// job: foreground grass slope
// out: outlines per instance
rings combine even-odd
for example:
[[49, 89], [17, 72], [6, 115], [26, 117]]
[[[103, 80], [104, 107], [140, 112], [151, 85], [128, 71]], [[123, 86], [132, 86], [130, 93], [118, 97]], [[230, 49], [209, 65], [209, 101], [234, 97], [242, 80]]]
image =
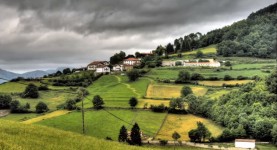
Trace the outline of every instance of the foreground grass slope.
[[1, 120], [0, 121], [0, 149], [3, 150], [31, 150], [29, 149], [36, 150], [50, 150], [54, 149], [63, 150], [73, 150], [77, 149], [88, 150], [101, 150], [107, 149], [120, 150], [124, 149], [133, 150], [145, 149], [140, 147], [136, 147], [120, 144], [116, 142], [112, 142], [98, 139], [92, 137], [84, 136], [75, 133], [63, 131], [46, 127], [30, 125], [26, 125], [19, 123]]

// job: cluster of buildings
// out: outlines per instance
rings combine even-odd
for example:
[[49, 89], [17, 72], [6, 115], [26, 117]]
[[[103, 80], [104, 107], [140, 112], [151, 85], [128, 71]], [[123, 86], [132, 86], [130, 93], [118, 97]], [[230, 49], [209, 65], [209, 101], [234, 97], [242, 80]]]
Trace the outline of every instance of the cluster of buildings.
[[110, 62], [106, 61], [94, 61], [87, 65], [87, 70], [93, 70], [97, 73], [110, 73], [111, 71], [116, 72], [127, 71], [132, 69], [136, 66], [140, 65], [141, 61], [139, 58], [135, 58], [131, 57], [132, 58], [127, 58], [123, 60], [122, 64], [119, 64], [111, 65]]
[[220, 62], [217, 61], [213, 59], [207, 59], [203, 60], [197, 59], [195, 60], [166, 60], [162, 62], [162, 66], [166, 67], [167, 65], [167, 67], [172, 66], [177, 66], [194, 67], [219, 67], [221, 66]]

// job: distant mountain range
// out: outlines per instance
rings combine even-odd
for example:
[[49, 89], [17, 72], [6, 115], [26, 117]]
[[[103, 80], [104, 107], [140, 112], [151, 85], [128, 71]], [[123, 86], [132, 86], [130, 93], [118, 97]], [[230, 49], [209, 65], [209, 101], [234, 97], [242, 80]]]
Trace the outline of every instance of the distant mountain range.
[[[16, 73], [1, 69], [0, 70], [0, 78], [2, 78], [10, 80], [18, 77], [29, 78], [36, 78], [43, 77], [45, 75], [51, 74], [57, 72], [58, 70], [61, 71], [67, 67], [60, 67], [56, 69], [43, 71], [41, 70], [32, 71], [21, 74]], [[5, 80], [0, 79], [0, 84], [6, 82]]]

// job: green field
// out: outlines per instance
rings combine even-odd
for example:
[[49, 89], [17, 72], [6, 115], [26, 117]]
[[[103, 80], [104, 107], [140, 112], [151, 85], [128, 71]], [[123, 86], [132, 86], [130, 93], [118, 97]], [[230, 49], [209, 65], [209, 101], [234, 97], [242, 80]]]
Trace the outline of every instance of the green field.
[[211, 86], [222, 86], [224, 84], [232, 85], [236, 85], [238, 84], [240, 85], [245, 84], [251, 82], [253, 82], [253, 80], [233, 80], [229, 81], [201, 81], [197, 82], [200, 84], [198, 85]]
[[23, 114], [10, 114], [4, 117], [0, 118], [1, 119], [13, 121], [17, 121], [19, 122], [27, 120], [33, 118], [40, 116], [40, 114], [32, 113], [25, 113]]
[[[156, 84], [150, 84], [147, 91], [146, 98], [162, 99], [165, 98], [167, 99], [172, 98], [177, 98], [181, 96], [181, 89], [182, 89], [184, 85], [168, 84], [154, 83]], [[201, 86], [197, 86], [187, 85], [190, 86], [193, 92], [196, 96], [202, 96], [206, 94], [207, 90], [205, 87]]]
[[[96, 111], [92, 110], [93, 111], [86, 111], [85, 116], [85, 123], [86, 135], [88, 135], [104, 139], [104, 138], [108, 136], [112, 138], [113, 140], [117, 140], [118, 134], [120, 129], [122, 125], [126, 126], [129, 131], [132, 126], [126, 123], [119, 120], [105, 111], [103, 110]], [[126, 121], [133, 124], [133, 123], [137, 122], [142, 130], [143, 134], [149, 136], [153, 136], [159, 129], [166, 114], [164, 113], [154, 113], [149, 111], [131, 110], [107, 110], [110, 112], [121, 118]], [[43, 125], [60, 129], [73, 132], [82, 133], [82, 129], [81, 112], [73, 112], [68, 114], [53, 118], [42, 121], [37, 123]]]
[[96, 150], [103, 149], [118, 150], [127, 149], [133, 150], [146, 149], [148, 148], [130, 146], [116, 142], [107, 141], [102, 139], [97, 139], [93, 137], [85, 136], [75, 133], [63, 131], [47, 127], [40, 126], [34, 125], [26, 125], [10, 121], [0, 120], [0, 130], [1, 128], [0, 137], [0, 149], [3, 150], [42, 150], [40, 149], [47, 150], [51, 150], [55, 149], [60, 150], [74, 150], [78, 149], [87, 150]]
[[261, 77], [265, 77], [269, 75], [269, 73], [262, 72], [262, 70], [246, 70], [248, 71], [242, 70], [224, 70], [222, 69], [218, 71], [214, 68], [195, 68], [177, 67], [164, 67], [160, 68], [156, 68], [152, 69], [148, 74], [147, 72], [147, 76], [154, 79], [165, 79], [176, 80], [178, 77], [179, 72], [182, 70], [190, 72], [190, 74], [195, 73], [199, 73], [205, 77], [206, 78], [213, 77], [224, 78], [225, 75], [229, 75], [236, 79], [238, 75], [240, 75], [246, 77], [252, 77], [256, 75]]
[[[210, 45], [210, 46], [202, 48], [197, 49], [192, 51], [182, 53], [183, 56], [191, 55], [195, 55], [198, 50], [200, 50], [200, 51], [204, 53], [202, 54], [216, 54], [216, 49], [217, 51], [216, 45]], [[176, 54], [173, 54], [168, 56], [172, 57], [176, 57], [178, 55]]]
[[9, 82], [1, 84], [0, 85], [0, 93], [6, 94], [15, 93], [22, 93], [25, 89], [28, 84], [32, 83], [38, 86], [39, 85], [41, 84], [38, 82], [32, 82], [34, 81], [30, 82], [20, 81], [18, 82]]
[[86, 108], [92, 107], [92, 102], [88, 100], [92, 100], [94, 95], [100, 95], [103, 99], [105, 103], [105, 106], [112, 107], [129, 107], [128, 100], [132, 97], [142, 98], [145, 94], [147, 89], [147, 86], [150, 82], [150, 80], [143, 78], [138, 79], [138, 81], [134, 82], [130, 82], [128, 81], [126, 76], [119, 76], [105, 75], [107, 76], [103, 76], [96, 81], [90, 86], [86, 89], [88, 90], [90, 94], [86, 100], [85, 101], [85, 107], [88, 107]]
[[188, 132], [193, 129], [196, 129], [197, 127], [196, 123], [199, 121], [200, 121], [209, 129], [212, 134], [213, 137], [217, 137], [218, 136], [222, 133], [223, 129], [222, 127], [216, 124], [210, 120], [193, 115], [190, 114], [186, 115], [179, 115], [169, 114], [167, 117], [167, 118], [157, 137], [154, 138], [159, 139], [173, 140], [172, 139], [172, 132], [173, 134], [175, 130], [176, 131], [181, 135], [180, 141], [181, 140], [189, 141]]

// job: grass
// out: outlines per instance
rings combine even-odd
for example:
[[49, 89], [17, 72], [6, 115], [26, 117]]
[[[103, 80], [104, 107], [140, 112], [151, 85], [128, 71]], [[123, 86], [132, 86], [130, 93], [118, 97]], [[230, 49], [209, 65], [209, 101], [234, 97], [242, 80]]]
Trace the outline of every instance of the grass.
[[[182, 55], [186, 56], [187, 55], [195, 55], [198, 50], [202, 51], [204, 55], [205, 54], [215, 54], [217, 49], [216, 50], [216, 45], [210, 45], [210, 46], [202, 48], [197, 49], [192, 51], [182, 53]], [[171, 54], [173, 55], [168, 55], [171, 56], [177, 56], [177, 54]]]
[[167, 100], [158, 100], [154, 99], [156, 100], [150, 99], [140, 99], [137, 107], [139, 108], [143, 108], [145, 103], [149, 104], [147, 105], [148, 109], [151, 105], [157, 105], [164, 104], [165, 106], [169, 106], [169, 102], [171, 101]]
[[30, 104], [31, 108], [30, 110], [35, 111], [35, 107], [39, 101], [41, 101], [47, 104], [48, 108], [51, 110], [56, 110], [58, 105], [59, 105], [63, 103], [67, 100], [76, 96], [75, 94], [65, 93], [62, 92], [65, 90], [60, 90], [54, 91], [51, 90], [47, 91], [41, 91], [39, 92], [40, 94], [39, 98], [35, 99], [27, 98], [22, 98], [19, 96], [13, 96], [13, 99], [16, 99], [20, 101], [22, 105], [28, 102]]
[[[129, 131], [132, 126], [126, 123], [119, 120], [105, 111], [101, 110], [97, 111], [92, 110], [85, 112], [85, 124], [86, 135], [94, 136], [103, 139], [110, 136], [113, 140], [117, 140], [119, 131], [122, 125], [125, 125]], [[133, 123], [137, 122], [142, 130], [143, 134], [145, 134], [149, 136], [153, 136], [159, 129], [166, 114], [164, 113], [154, 113], [149, 111], [129, 110], [107, 110], [117, 116], [128, 122], [133, 124]], [[81, 112], [71, 112], [71, 113], [57, 117], [41, 121], [35, 124], [39, 124], [64, 130], [73, 132], [82, 133], [82, 129]]]
[[256, 75], [261, 77], [265, 77], [269, 75], [269, 73], [263, 72], [261, 71], [263, 70], [246, 70], [248, 71], [242, 70], [231, 70], [229, 69], [225, 70], [222, 69], [218, 71], [214, 68], [196, 68], [176, 67], [159, 67], [161, 68], [157, 68], [151, 69], [151, 70], [148, 74], [147, 72], [147, 76], [154, 79], [165, 79], [176, 80], [178, 77], [179, 72], [182, 70], [190, 72], [190, 74], [197, 73], [201, 74], [202, 75], [206, 78], [213, 77], [217, 77], [223, 79], [225, 75], [229, 75], [234, 78], [236, 78], [240, 75], [246, 77], [250, 77], [250, 78]]
[[[38, 86], [39, 85], [41, 84], [38, 82], [33, 81], [31, 82], [24, 81], [20, 81], [18, 82], [9, 82], [1, 84], [0, 85], [0, 93], [8, 94], [13, 93], [20, 93], [24, 92], [24, 91], [26, 87], [28, 84], [32, 83]], [[27, 85], [23, 85], [26, 84], [27, 84]]]
[[221, 126], [217, 125], [213, 122], [210, 120], [193, 115], [190, 114], [186, 115], [179, 115], [169, 114], [167, 117], [167, 118], [157, 137], [154, 138], [159, 139], [157, 138], [161, 139], [172, 140], [172, 133], [174, 133], [174, 131], [178, 132], [181, 136], [180, 140], [182, 140], [189, 141], [188, 132], [193, 129], [196, 129], [197, 127], [196, 123], [199, 121], [201, 121], [209, 130], [212, 134], [212, 136], [216, 137], [220, 135], [222, 133], [223, 129]]
[[[149, 98], [161, 98], [159, 99], [166, 98], [176, 98], [181, 96], [180, 92], [184, 85], [168, 84], [163, 84], [157, 83], [155, 84], [150, 84], [148, 87], [147, 93], [146, 97]], [[195, 86], [189, 85], [191, 88], [193, 92], [196, 96], [204, 96], [207, 91], [208, 90], [204, 87], [200, 86]]]
[[0, 130], [1, 128], [0, 137], [0, 150], [28, 150], [32, 149], [33, 150], [51, 150], [55, 149], [62, 150], [76, 150], [74, 149], [91, 150], [108, 149], [117, 150], [128, 149], [133, 150], [146, 149], [148, 148], [130, 146], [118, 143], [94, 138], [94, 137], [85, 136], [75, 133], [63, 131], [47, 127], [40, 126], [34, 125], [26, 125], [9, 121], [0, 120]]
[[129, 107], [128, 100], [132, 97], [142, 98], [145, 94], [147, 89], [147, 85], [148, 85], [150, 81], [149, 80], [145, 78], [141, 78], [134, 82], [130, 82], [128, 81], [126, 76], [119, 76], [105, 75], [100, 78], [87, 88], [90, 94], [86, 100], [85, 101], [85, 107], [92, 107], [92, 103], [88, 99], [92, 100], [94, 95], [100, 95], [103, 99], [105, 103], [105, 106], [112, 107]]
[[179, 146], [178, 147], [176, 143], [176, 146], [160, 146], [146, 145], [142, 147], [149, 148], [150, 148], [154, 150], [156, 149], [167, 150], [211, 150], [213, 149], [204, 148], [194, 147], [185, 145]]
[[233, 80], [229, 81], [201, 81], [197, 82], [201, 85], [210, 86], [222, 86], [224, 84], [233, 85], [240, 84], [244, 84], [254, 81], [252, 80]]
[[40, 116], [40, 114], [32, 113], [25, 113], [23, 114], [10, 114], [4, 117], [0, 118], [0, 119], [13, 121], [17, 121], [19, 122], [27, 120], [33, 118]]
[[27, 124], [32, 124], [43, 120], [48, 119], [55, 117], [57, 117], [63, 115], [64, 115], [70, 112], [71, 111], [65, 110], [58, 110], [50, 113], [46, 113], [48, 114], [43, 115], [30, 119], [27, 120], [22, 122], [22, 123]]
[[217, 99], [224, 95], [229, 93], [231, 91], [226, 89], [225, 89], [222, 89], [214, 91], [207, 95], [209, 96], [209, 97], [213, 99]]
[[276, 150], [277, 148], [277, 147], [271, 144], [256, 144], [256, 146], [257, 150]]

